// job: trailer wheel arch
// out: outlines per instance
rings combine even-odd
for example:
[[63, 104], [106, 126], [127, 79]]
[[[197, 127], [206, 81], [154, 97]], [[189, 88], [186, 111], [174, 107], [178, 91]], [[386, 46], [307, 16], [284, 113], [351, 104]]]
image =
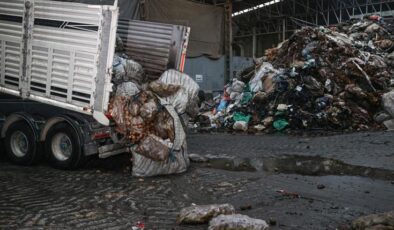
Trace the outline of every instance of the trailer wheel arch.
[[70, 118], [66, 116], [59, 116], [57, 117], [53, 117], [48, 120], [45, 124], [41, 132], [40, 137], [40, 141], [44, 142], [50, 129], [54, 126], [59, 123], [64, 122], [71, 126], [75, 131], [77, 134], [79, 138], [79, 142], [83, 144], [83, 140], [81, 132], [77, 127], [77, 124]]
[[5, 138], [7, 132], [10, 126], [16, 122], [20, 121], [24, 121], [29, 125], [33, 132], [36, 140], [37, 142], [39, 139], [39, 130], [35, 123], [35, 121], [33, 117], [27, 114], [21, 113], [15, 113], [7, 117], [7, 118], [2, 128], [1, 133], [1, 138]]

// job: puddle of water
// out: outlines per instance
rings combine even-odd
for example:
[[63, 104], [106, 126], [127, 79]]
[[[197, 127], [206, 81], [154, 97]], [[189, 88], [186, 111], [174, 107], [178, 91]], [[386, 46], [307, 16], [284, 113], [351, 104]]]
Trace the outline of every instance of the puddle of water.
[[394, 171], [389, 170], [362, 166], [358, 166], [347, 164], [341, 161], [332, 159], [315, 156], [298, 156], [296, 155], [273, 158], [239, 158], [228, 156], [218, 156], [209, 155], [202, 157], [205, 159], [197, 162], [204, 167], [234, 171], [263, 171], [275, 173], [296, 174], [312, 176], [339, 175], [357, 176], [385, 180], [394, 180]]

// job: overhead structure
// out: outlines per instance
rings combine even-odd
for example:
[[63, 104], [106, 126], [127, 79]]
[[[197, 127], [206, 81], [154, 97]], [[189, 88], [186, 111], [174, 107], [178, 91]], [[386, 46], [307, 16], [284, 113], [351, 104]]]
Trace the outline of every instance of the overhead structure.
[[283, 40], [287, 33], [291, 32], [303, 26], [315, 26], [322, 25], [327, 26], [337, 24], [355, 18], [361, 18], [366, 15], [377, 14], [389, 20], [394, 17], [394, 1], [390, 0], [269, 0], [265, 1], [259, 0], [243, 0], [234, 5], [233, 21], [237, 24], [238, 32], [235, 36], [237, 38], [253, 35], [254, 27], [257, 35], [276, 34]]

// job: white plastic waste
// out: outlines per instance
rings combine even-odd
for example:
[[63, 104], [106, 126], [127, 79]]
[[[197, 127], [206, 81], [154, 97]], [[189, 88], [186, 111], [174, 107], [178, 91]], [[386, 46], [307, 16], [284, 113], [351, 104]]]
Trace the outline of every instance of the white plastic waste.
[[168, 70], [162, 74], [162, 75], [158, 80], [166, 84], [179, 85], [181, 86], [181, 89], [173, 95], [162, 99], [172, 105], [173, 105], [178, 114], [182, 114], [186, 112], [193, 116], [197, 109], [198, 112], [198, 95], [199, 87], [197, 83], [191, 78], [188, 75], [175, 70]]
[[180, 224], [202, 224], [207, 223], [213, 218], [222, 214], [227, 214], [225, 215], [233, 214], [235, 213], [235, 209], [232, 205], [228, 204], [214, 204], [212, 205], [196, 205], [184, 208], [181, 210], [179, 216], [178, 214], [177, 223]]
[[245, 215], [237, 214], [233, 214], [235, 215], [221, 215], [215, 218], [214, 218], [210, 221], [208, 230], [265, 230], [269, 228], [269, 226], [264, 220], [256, 219], [251, 218]]
[[263, 88], [262, 78], [268, 73], [275, 70], [271, 63], [265, 62], [263, 62], [261, 66], [253, 78], [249, 83], [250, 89], [253, 92], [257, 92], [262, 90]]

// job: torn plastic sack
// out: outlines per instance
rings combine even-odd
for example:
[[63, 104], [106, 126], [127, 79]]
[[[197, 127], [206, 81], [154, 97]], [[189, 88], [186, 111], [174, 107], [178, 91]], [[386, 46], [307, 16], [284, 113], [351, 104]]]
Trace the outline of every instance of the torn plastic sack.
[[117, 124], [116, 129], [117, 132], [124, 135], [126, 134], [126, 123], [124, 110], [127, 105], [127, 98], [122, 96], [117, 96], [113, 98], [112, 97], [109, 108], [109, 112], [116, 124]]
[[150, 100], [141, 106], [140, 110], [140, 114], [142, 118], [146, 121], [151, 121], [155, 119], [158, 112], [158, 107], [157, 102], [153, 99]]
[[131, 116], [130, 119], [127, 120], [126, 124], [129, 125], [129, 129], [131, 130], [129, 134], [129, 137], [133, 144], [138, 143], [145, 137], [146, 133], [144, 122], [144, 120], [139, 116]]
[[116, 54], [115, 54], [113, 62], [113, 76], [112, 80], [116, 83], [120, 83], [123, 82], [126, 74], [125, 67], [126, 63], [126, 59]]
[[394, 117], [394, 91], [389, 91], [391, 92], [385, 93], [382, 97], [382, 103], [385, 110], [387, 112], [393, 117]]
[[116, 89], [116, 96], [133, 96], [139, 93], [140, 91], [137, 86], [137, 85], [132, 82], [126, 82], [119, 84]]
[[139, 84], [143, 83], [145, 80], [145, 74], [141, 65], [133, 60], [129, 59], [126, 55], [119, 54], [115, 54], [113, 61], [113, 77], [112, 79], [114, 83], [119, 84], [123, 82], [131, 81], [136, 83]]
[[154, 125], [154, 129], [157, 136], [161, 137], [163, 139], [170, 139], [172, 143], [173, 142], [175, 138], [174, 121], [174, 120], [171, 116], [166, 110], [161, 108], [156, 117]]
[[166, 84], [160, 81], [156, 80], [157, 81], [154, 81], [149, 84], [149, 89], [161, 97], [168, 97], [173, 95], [179, 91], [181, 87], [180, 85]]
[[136, 83], [141, 84], [145, 81], [145, 74], [141, 65], [133, 60], [129, 59], [127, 59], [124, 67], [125, 71], [124, 81], [132, 81]]
[[228, 204], [216, 204], [212, 205], [197, 205], [184, 208], [180, 211], [180, 213], [177, 218], [177, 223], [180, 224], [202, 224], [207, 223], [214, 217], [218, 216], [222, 214], [227, 214], [225, 215], [233, 214], [235, 213], [235, 209], [232, 205]]
[[188, 113], [192, 117], [196, 115], [194, 111], [198, 111], [198, 97], [199, 87], [197, 83], [191, 78], [188, 75], [175, 70], [166, 70], [161, 76], [158, 80], [166, 84], [179, 85], [181, 86], [181, 89], [175, 94], [168, 97], [164, 97], [163, 100], [173, 105], [178, 114]]
[[232, 215], [221, 215], [215, 218], [214, 218], [210, 221], [208, 230], [261, 230], [265, 230], [269, 228], [269, 226], [264, 220], [256, 219], [251, 218], [245, 215], [238, 214], [234, 214]]
[[242, 93], [245, 87], [245, 83], [241, 81], [234, 79], [231, 87], [231, 91], [234, 92]]
[[248, 122], [242, 121], [236, 121], [233, 126], [234, 131], [235, 130], [246, 131], [248, 130]]
[[155, 161], [164, 161], [168, 159], [170, 149], [172, 144], [171, 145], [170, 141], [166, 141], [154, 135], [150, 135], [146, 137], [145, 137], [138, 146], [136, 150], [137, 153]]
[[155, 161], [144, 156], [138, 153], [135, 146], [132, 150], [133, 161], [132, 175], [138, 177], [148, 177], [162, 175], [166, 175], [182, 173], [188, 170], [190, 162], [187, 150], [186, 135], [179, 116], [172, 105], [167, 104], [164, 100], [159, 101], [170, 114], [174, 122], [175, 137], [173, 143], [173, 145], [170, 150], [168, 158], [164, 161]]
[[263, 62], [259, 69], [253, 78], [249, 83], [249, 85], [251, 92], [255, 92], [254, 93], [262, 90], [263, 89], [263, 85], [262, 78], [267, 74], [272, 71], [275, 71], [272, 65], [273, 64], [271, 64], [267, 62]]
[[118, 34], [116, 37], [116, 41], [115, 52], [124, 52], [125, 48], [124, 50], [124, 44], [122, 40]]

